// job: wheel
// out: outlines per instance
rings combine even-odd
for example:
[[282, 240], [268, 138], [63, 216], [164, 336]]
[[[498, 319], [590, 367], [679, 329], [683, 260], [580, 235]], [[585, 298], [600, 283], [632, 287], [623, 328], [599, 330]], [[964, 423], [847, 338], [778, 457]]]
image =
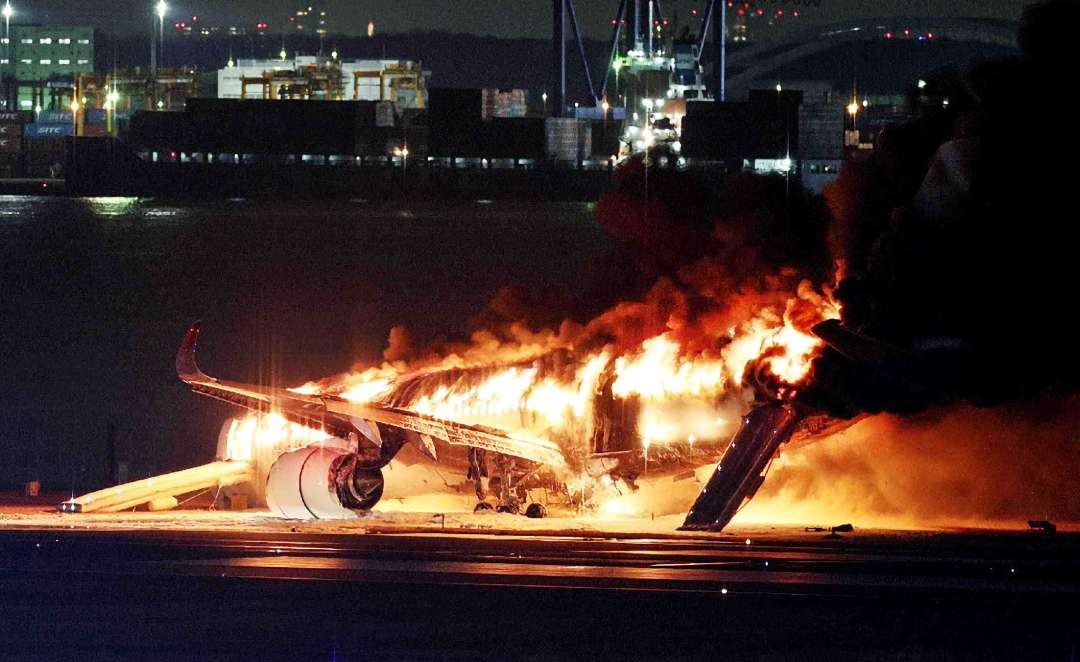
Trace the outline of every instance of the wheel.
[[490, 503], [481, 501], [474, 506], [474, 513], [478, 513], [490, 511], [494, 510], [494, 507]]
[[500, 513], [518, 514], [520, 510], [519, 504], [514, 501], [505, 503], [499, 504], [496, 510]]
[[534, 503], [529, 504], [525, 512], [526, 517], [536, 519], [545, 518], [547, 515], [547, 508], [542, 504], [534, 502]]

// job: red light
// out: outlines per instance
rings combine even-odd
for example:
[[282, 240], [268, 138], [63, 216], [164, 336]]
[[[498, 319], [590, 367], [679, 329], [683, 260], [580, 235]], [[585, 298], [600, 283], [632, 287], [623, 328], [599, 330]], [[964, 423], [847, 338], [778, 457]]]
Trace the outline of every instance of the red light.
[[740, 9], [737, 10], [738, 15], [741, 16], [745, 16], [746, 14], [745, 9], [740, 8]]
[[799, 15], [800, 15], [798, 10], [794, 10], [792, 14], [793, 17], [799, 17]]
[[177, 153], [174, 151], [175, 152], [170, 152], [170, 158], [176, 159]]
[[744, 8], [748, 8], [750, 7], [750, 3], [748, 2], [744, 2], [743, 6]]
[[904, 35], [906, 36], [910, 36], [910, 30], [907, 28], [905, 28], [904, 31]]
[[884, 36], [885, 36], [886, 39], [892, 39], [893, 37], [893, 33], [891, 32], [886, 32]]
[[669, 21], [666, 19], [664, 20], [663, 21], [663, 25], [665, 26], [669, 25]]
[[759, 16], [763, 16], [764, 14], [764, 10], [759, 8], [757, 11], [757, 15]]
[[778, 10], [776, 14], [778, 17], [782, 17], [784, 14], [783, 10]]
[[192, 16], [192, 22], [197, 22], [198, 20], [198, 16], [196, 15], [194, 16]]
[[934, 36], [932, 32], [927, 34], [927, 39], [933, 39]]

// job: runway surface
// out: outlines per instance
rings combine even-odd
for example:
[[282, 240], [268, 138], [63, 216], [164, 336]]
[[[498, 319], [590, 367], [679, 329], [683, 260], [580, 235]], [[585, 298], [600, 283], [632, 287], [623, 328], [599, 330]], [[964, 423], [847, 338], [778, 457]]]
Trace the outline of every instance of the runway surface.
[[260, 659], [565, 659], [569, 656], [625, 655], [635, 659], [876, 659], [902, 657], [909, 659], [1076, 659], [1079, 637], [1074, 608], [1080, 595], [1080, 537], [1074, 534], [998, 533], [907, 534], [857, 531], [837, 537], [794, 529], [705, 536], [647, 536], [602, 532], [555, 535], [475, 532], [320, 533], [284, 527], [268, 531], [16, 529], [0, 530], [0, 617], [9, 625], [0, 636], [7, 658]]

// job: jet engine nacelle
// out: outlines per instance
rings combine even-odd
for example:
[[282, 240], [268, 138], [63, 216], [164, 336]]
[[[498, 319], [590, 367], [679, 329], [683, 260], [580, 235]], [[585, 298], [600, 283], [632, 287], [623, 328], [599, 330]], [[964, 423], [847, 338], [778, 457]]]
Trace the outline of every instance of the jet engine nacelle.
[[384, 484], [381, 470], [360, 466], [358, 456], [347, 449], [331, 443], [318, 443], [281, 454], [270, 468], [266, 486], [266, 501], [271, 511], [283, 517], [295, 519], [340, 519], [354, 517], [357, 511], [370, 510], [382, 496]]

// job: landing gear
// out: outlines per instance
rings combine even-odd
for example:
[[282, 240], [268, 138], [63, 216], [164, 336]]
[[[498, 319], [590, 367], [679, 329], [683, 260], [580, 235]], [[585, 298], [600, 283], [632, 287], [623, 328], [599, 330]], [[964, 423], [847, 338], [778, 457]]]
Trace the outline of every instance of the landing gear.
[[525, 512], [526, 517], [534, 519], [538, 519], [547, 517], [547, 509], [543, 504], [535, 502], [528, 506]]
[[516, 499], [512, 499], [505, 502], [501, 502], [496, 509], [498, 513], [519, 514], [520, 512], [520, 505]]
[[[491, 453], [490, 472], [487, 451], [472, 448], [468, 450], [469, 467], [468, 479], [472, 479], [479, 503], [474, 508], [475, 513], [494, 510], [500, 513], [521, 514], [523, 505], [527, 498], [526, 482], [534, 478], [539, 465], [532, 467], [518, 467], [515, 458], [500, 453]], [[545, 517], [547, 513], [543, 505], [535, 503], [530, 505], [526, 511], [527, 516], [535, 518]], [[496, 497], [494, 505], [486, 499], [490, 496]], [[482, 479], [490, 476], [485, 483]]]
[[470, 447], [467, 452], [469, 465], [467, 477], [474, 481], [474, 489], [479, 501], [483, 502], [486, 496], [486, 493], [482, 479], [488, 476], [486, 457], [486, 451], [481, 449]]

